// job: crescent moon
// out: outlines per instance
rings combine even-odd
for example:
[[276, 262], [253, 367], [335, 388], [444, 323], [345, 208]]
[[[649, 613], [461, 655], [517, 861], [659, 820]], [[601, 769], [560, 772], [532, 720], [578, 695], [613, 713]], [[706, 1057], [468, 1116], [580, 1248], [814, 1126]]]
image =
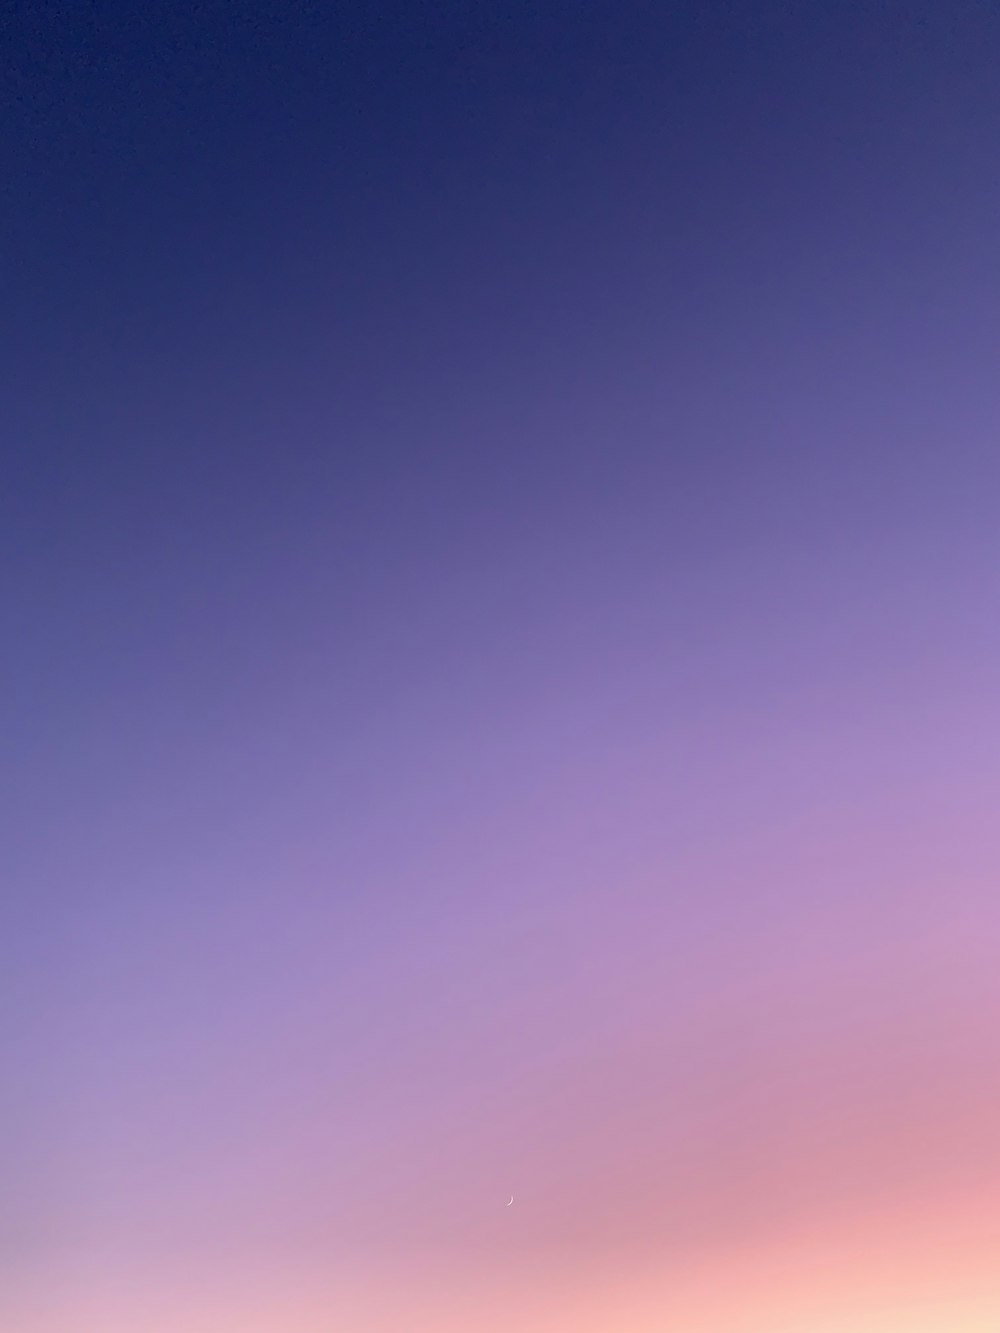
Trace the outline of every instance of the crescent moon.
[[508, 1207], [509, 1207], [513, 1204], [514, 1200], [514, 1196], [512, 1194], [506, 1205]]

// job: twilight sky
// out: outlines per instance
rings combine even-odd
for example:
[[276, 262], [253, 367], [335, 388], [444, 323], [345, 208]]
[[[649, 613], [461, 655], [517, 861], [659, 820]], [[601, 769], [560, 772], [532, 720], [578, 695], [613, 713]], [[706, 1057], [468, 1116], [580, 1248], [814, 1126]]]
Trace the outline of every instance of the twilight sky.
[[1000, 13], [986, 1], [423, 2], [10, 0], [0, 32], [2, 59], [0, 637], [0, 1327], [25, 1333], [994, 1333], [1000, 1325], [1000, 615], [1000, 171]]

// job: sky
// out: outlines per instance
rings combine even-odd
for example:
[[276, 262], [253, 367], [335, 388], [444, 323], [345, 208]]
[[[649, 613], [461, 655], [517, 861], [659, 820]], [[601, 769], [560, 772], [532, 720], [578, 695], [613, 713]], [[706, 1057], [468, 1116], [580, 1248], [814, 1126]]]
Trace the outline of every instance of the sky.
[[988, 2], [534, 0], [324, 4], [321, 0], [10, 0], [0, 30], [0, 339], [0, 1054], [0, 1326], [24, 1333], [972, 1333], [1000, 1328], [1000, 832], [998, 448], [1000, 13]]

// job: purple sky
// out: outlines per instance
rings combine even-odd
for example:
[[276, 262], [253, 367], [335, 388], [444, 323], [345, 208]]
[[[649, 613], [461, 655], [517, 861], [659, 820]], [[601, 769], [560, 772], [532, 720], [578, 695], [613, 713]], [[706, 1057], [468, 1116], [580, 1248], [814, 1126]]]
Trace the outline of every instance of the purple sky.
[[0, 1144], [0, 1321], [22, 1333], [413, 1333], [482, 1330], [734, 1333], [993, 1333], [1000, 1315], [987, 1279], [1000, 1177], [998, 551], [1000, 19], [988, 4], [466, 5], [108, 4], [17, 3], [4, 36], [3, 367], [0, 1013], [5, 1072]]

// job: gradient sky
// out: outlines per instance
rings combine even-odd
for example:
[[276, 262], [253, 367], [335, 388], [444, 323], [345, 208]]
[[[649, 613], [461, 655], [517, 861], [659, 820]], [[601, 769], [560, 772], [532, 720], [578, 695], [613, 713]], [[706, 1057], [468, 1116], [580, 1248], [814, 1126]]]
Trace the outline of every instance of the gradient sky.
[[0, 823], [0, 1326], [24, 1333], [990, 1333], [1000, 1328], [1000, 524], [1000, 13], [987, 2], [421, 2], [9, 0], [3, 19]]

